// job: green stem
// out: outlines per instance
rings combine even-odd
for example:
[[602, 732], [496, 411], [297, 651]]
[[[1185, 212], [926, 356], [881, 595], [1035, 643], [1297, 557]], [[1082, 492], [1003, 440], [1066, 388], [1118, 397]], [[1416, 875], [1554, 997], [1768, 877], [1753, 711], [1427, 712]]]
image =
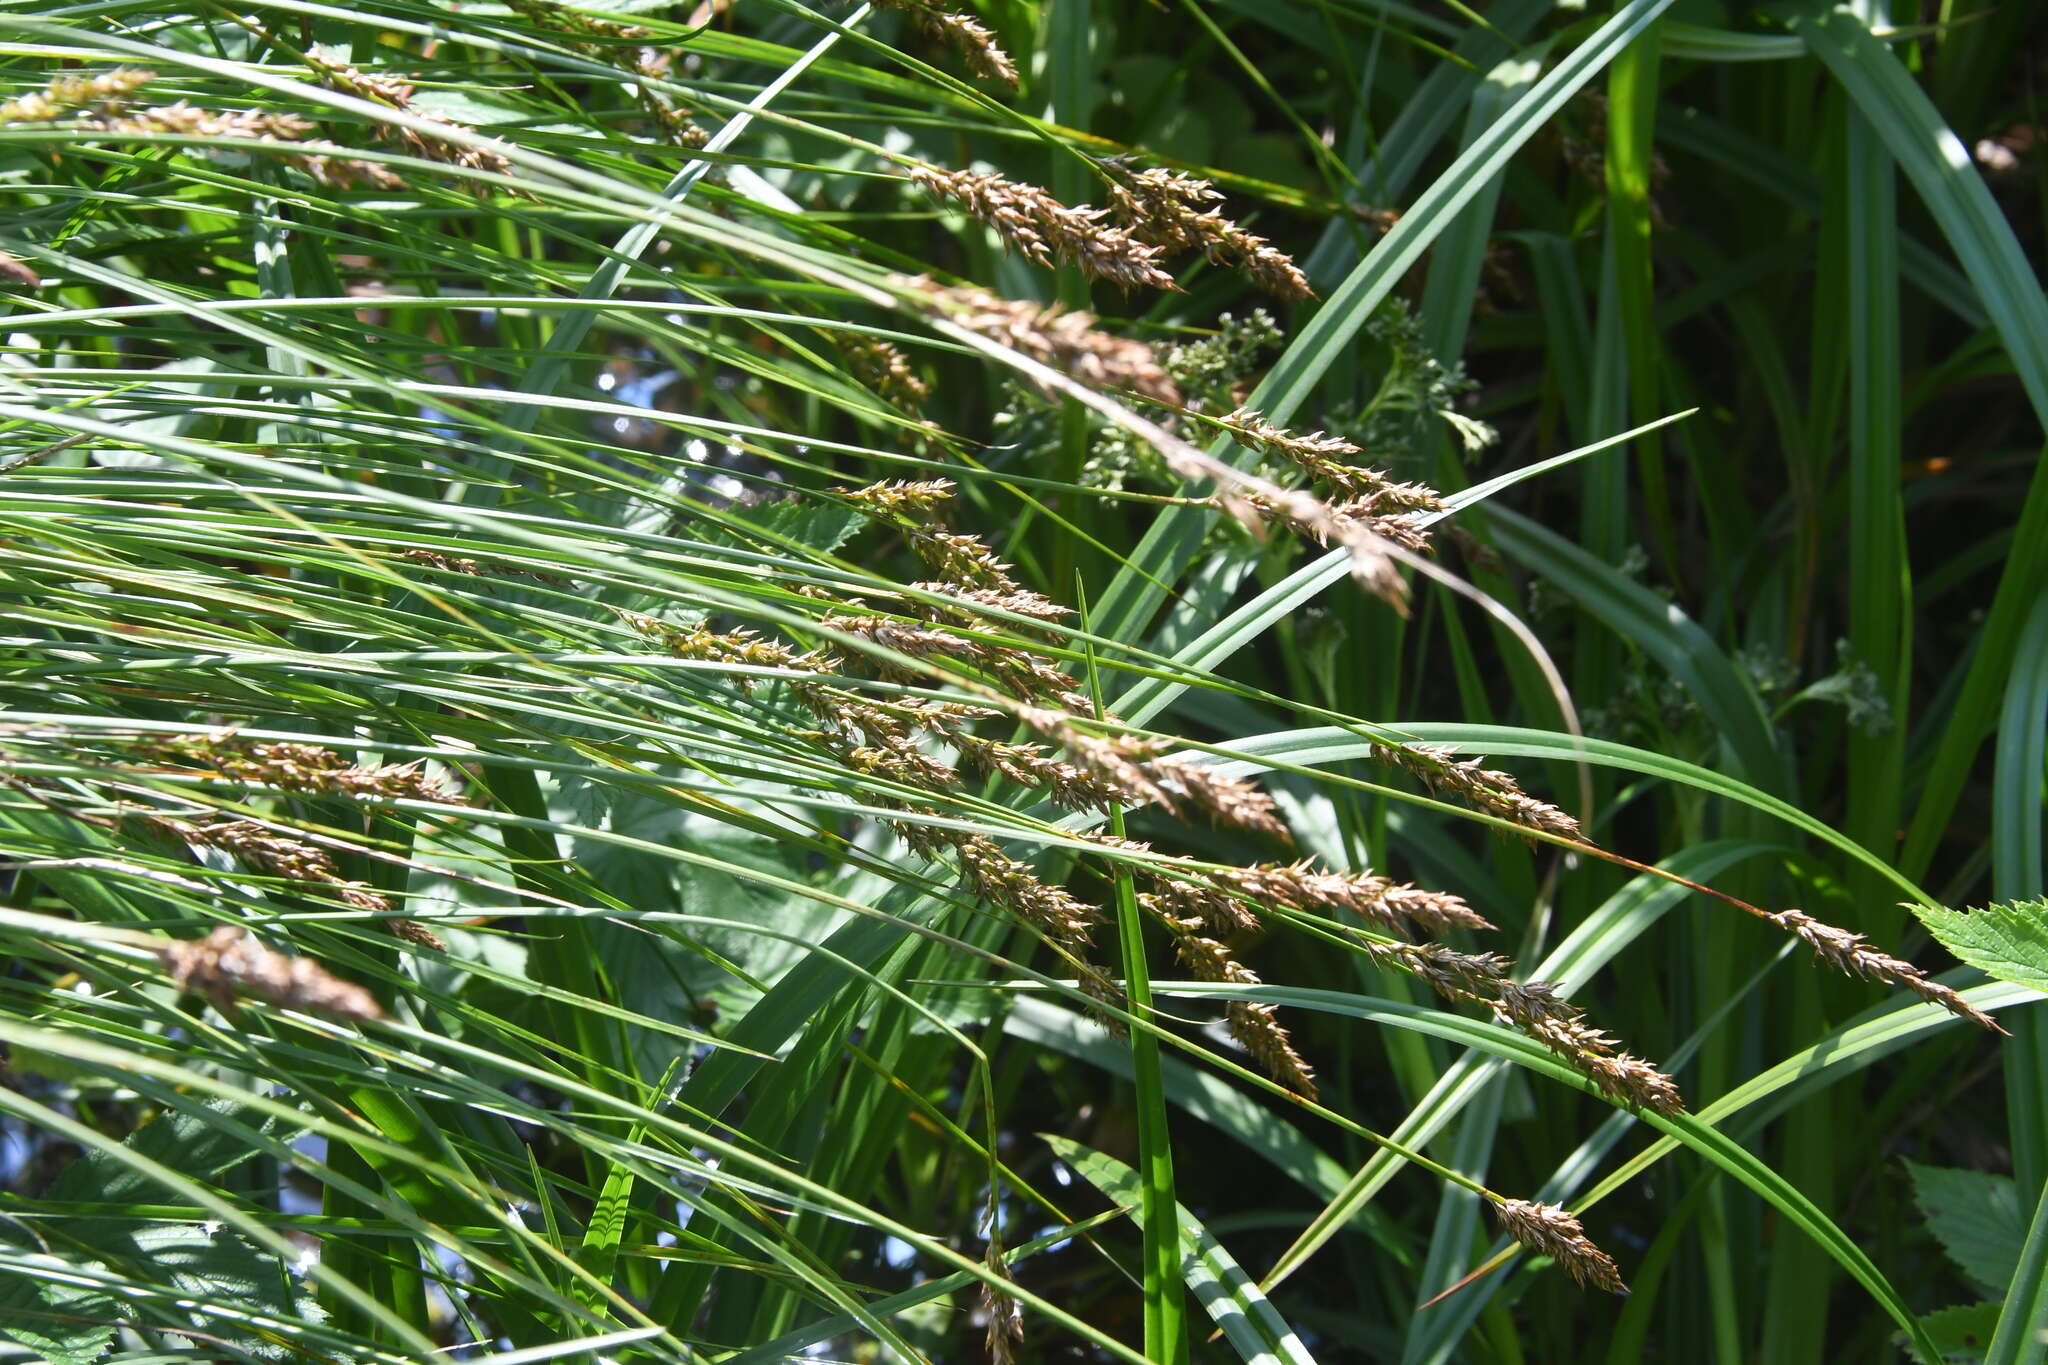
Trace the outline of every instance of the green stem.
[[[1144, 1304], [1144, 1348], [1147, 1359], [1167, 1365], [1187, 1360], [1189, 1341], [1180, 1269], [1181, 1255], [1172, 1157], [1158, 1038], [1147, 1030], [1133, 1029], [1130, 1034], [1142, 1187], [1140, 1219], [1143, 1230]], [[1119, 864], [1114, 877], [1116, 913], [1127, 995], [1133, 1014], [1149, 1018], [1153, 1007], [1142, 932], [1142, 920], [1128, 867]], [[1112, 834], [1120, 840], [1126, 835], [1122, 810], [1111, 808], [1109, 821]]]
[[[1133, 1027], [1129, 1033], [1138, 1131], [1141, 1196], [1139, 1215], [1143, 1238], [1144, 1350], [1147, 1359], [1160, 1365], [1187, 1365], [1190, 1344], [1181, 1271], [1182, 1256], [1177, 1199], [1158, 1034], [1148, 1027]], [[1112, 869], [1118, 935], [1130, 1015], [1148, 1024], [1154, 1022], [1153, 999], [1143, 937], [1143, 924], [1129, 864], [1118, 860]], [[1096, 656], [1090, 647], [1087, 657], [1090, 695], [1096, 698], [1097, 720], [1102, 716]], [[1127, 836], [1122, 807], [1112, 804], [1106, 813], [1111, 834], [1120, 841]], [[1077, 581], [1077, 596], [1085, 630], [1090, 619], [1085, 587]]]

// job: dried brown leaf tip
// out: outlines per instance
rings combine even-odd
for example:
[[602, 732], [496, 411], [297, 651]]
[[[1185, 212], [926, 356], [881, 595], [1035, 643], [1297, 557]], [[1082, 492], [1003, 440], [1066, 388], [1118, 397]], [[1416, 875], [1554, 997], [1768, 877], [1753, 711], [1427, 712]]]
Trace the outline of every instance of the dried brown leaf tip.
[[955, 204], [986, 225], [1034, 262], [1049, 267], [1060, 261], [1073, 264], [1086, 274], [1126, 287], [1139, 286], [1171, 291], [1178, 288], [1171, 275], [1159, 266], [1159, 249], [1140, 241], [1125, 230], [1105, 223], [1105, 210], [1065, 206], [1040, 187], [1010, 180], [995, 172], [955, 171], [921, 165], [911, 170], [911, 178], [936, 197]]
[[1133, 235], [1165, 250], [1200, 250], [1214, 265], [1241, 270], [1268, 293], [1287, 298], [1315, 298], [1306, 277], [1290, 258], [1224, 216], [1213, 206], [1223, 198], [1210, 182], [1161, 169], [1132, 172], [1112, 172], [1111, 202], [1116, 218]]
[[927, 280], [909, 282], [928, 296], [955, 324], [999, 342], [1095, 388], [1130, 390], [1162, 404], [1179, 404], [1180, 394], [1176, 384], [1159, 363], [1149, 345], [1096, 331], [1094, 317], [1083, 311], [1065, 311], [1004, 299], [975, 288], [943, 288]]
[[384, 1019], [384, 1012], [366, 989], [336, 977], [311, 958], [278, 953], [236, 926], [222, 924], [200, 940], [171, 940], [156, 951], [172, 981], [181, 990], [203, 995], [225, 1014], [231, 1013], [238, 998], [253, 997], [282, 1008], [296, 1009], [360, 1023]]
[[10, 252], [0, 250], [0, 277], [28, 288], [36, 288], [41, 286], [42, 280], [39, 273]]
[[950, 11], [924, 0], [880, 0], [881, 7], [904, 12], [918, 28], [929, 36], [958, 50], [974, 75], [999, 81], [1012, 90], [1018, 89], [1018, 72], [1012, 59], [998, 44], [992, 31], [970, 14]]
[[1806, 943], [1822, 961], [1842, 972], [1904, 987], [1924, 1000], [1991, 1031], [2006, 1032], [1992, 1016], [1969, 1003], [1958, 992], [1931, 979], [1911, 964], [1881, 952], [1865, 936], [1824, 923], [1795, 908], [1764, 916]]
[[1496, 1197], [1491, 1200], [1493, 1210], [1507, 1234], [1526, 1249], [1555, 1260], [1576, 1283], [1615, 1293], [1628, 1292], [1614, 1261], [1589, 1239], [1579, 1221], [1560, 1205]]

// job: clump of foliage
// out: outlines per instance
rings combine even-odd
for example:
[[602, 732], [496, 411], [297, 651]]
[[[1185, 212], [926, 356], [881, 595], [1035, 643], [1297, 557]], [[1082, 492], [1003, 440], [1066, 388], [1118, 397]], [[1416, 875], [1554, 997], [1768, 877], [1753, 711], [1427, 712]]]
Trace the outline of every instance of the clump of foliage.
[[1849, 9], [1746, 20], [1657, 0], [1594, 16], [1511, 2], [1478, 16], [1340, 5], [724, 2], [587, 10], [551, 0], [185, 10], [140, 0], [96, 9], [0, 4], [0, 307], [0, 659], [0, 1045], [0, 1336], [51, 1361], [146, 1359], [1132, 1360], [1680, 1358], [2026, 1358], [2048, 1314], [2048, 1085], [2040, 1074], [2043, 718], [2048, 718], [2048, 484], [2032, 465], [2048, 396], [2048, 313], [2025, 252], [2032, 146], [2011, 6], [1908, 36]]

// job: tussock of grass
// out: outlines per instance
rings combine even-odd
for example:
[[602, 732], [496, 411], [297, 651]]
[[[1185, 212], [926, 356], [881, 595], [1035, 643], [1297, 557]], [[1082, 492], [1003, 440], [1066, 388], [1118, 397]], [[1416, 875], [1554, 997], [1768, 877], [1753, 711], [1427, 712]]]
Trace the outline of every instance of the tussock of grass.
[[[454, 1350], [661, 1361], [1047, 1359], [1876, 1358], [1897, 1334], [1927, 1356], [1968, 1284], [1898, 1210], [1916, 1153], [2030, 1209], [2048, 1176], [2048, 1115], [2028, 994], [1923, 952], [1913, 909], [2040, 896], [2047, 496], [2035, 496], [2048, 366], [2019, 5], [1906, 38], [1841, 12], [1773, 34], [1700, 30], [1644, 0], [1576, 25], [1524, 4], [1442, 15], [1330, 6], [729, 5], [608, 12], [526, 0], [506, 6], [0, 11], [0, 414], [1, 1095], [0, 1336], [49, 1358], [426, 1359]], [[2016, 1359], [2043, 1276], [2016, 1241], [1992, 1359]], [[1984, 178], [1929, 158], [1977, 144]]]

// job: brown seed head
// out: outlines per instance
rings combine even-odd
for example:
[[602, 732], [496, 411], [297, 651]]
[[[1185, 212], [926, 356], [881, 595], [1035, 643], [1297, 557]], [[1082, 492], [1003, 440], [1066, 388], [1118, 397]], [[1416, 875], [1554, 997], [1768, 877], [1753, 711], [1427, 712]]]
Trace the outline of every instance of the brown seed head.
[[1007, 300], [974, 288], [943, 289], [924, 281], [918, 284], [954, 323], [1008, 346], [1096, 388], [1128, 389], [1162, 404], [1179, 404], [1178, 386], [1159, 364], [1150, 347], [1143, 343], [1095, 331], [1093, 317], [1085, 312], [1041, 308], [1034, 304]]
[[221, 925], [199, 940], [170, 940], [158, 949], [158, 956], [178, 989], [204, 995], [226, 1014], [238, 997], [252, 996], [282, 1008], [298, 1009], [356, 1022], [369, 1022], [386, 1017], [374, 998], [362, 987], [335, 977], [310, 958], [279, 954], [234, 925]]
[[1455, 760], [1449, 750], [1420, 745], [1381, 743], [1373, 745], [1374, 757], [1407, 771], [1432, 790], [1457, 796], [1478, 809], [1529, 828], [1575, 840], [1583, 837], [1576, 820], [1558, 808], [1529, 797], [1510, 774], [1483, 769], [1480, 759]]
[[1577, 1219], [1560, 1205], [1495, 1197], [1492, 1201], [1493, 1209], [1508, 1235], [1527, 1249], [1555, 1260], [1577, 1284], [1588, 1285], [1614, 1293], [1628, 1292], [1614, 1261], [1592, 1242]]
[[1209, 182], [1159, 169], [1113, 176], [1111, 203], [1116, 217], [1135, 237], [1166, 250], [1196, 249], [1218, 266], [1242, 269], [1255, 283], [1278, 297], [1315, 298], [1306, 277], [1289, 257], [1271, 247], [1267, 240], [1245, 230], [1210, 206], [1223, 197]]
[[[1232, 1034], [1272, 1078], [1307, 1098], [1314, 1099], [1317, 1093], [1311, 1068], [1292, 1045], [1290, 1033], [1278, 1021], [1274, 1007], [1264, 1003], [1232, 1000], [1225, 1005]], [[1235, 957], [1225, 945], [1213, 939], [1191, 933], [1178, 933], [1175, 938], [1176, 953], [1198, 979], [1241, 985], [1261, 985], [1261, 979]]]
[[1089, 275], [1126, 287], [1141, 286], [1169, 291], [1179, 289], [1171, 275], [1157, 265], [1159, 252], [1121, 229], [1103, 224], [1104, 210], [1067, 207], [1040, 187], [1009, 180], [994, 172], [953, 171], [923, 166], [912, 169], [910, 177], [934, 196], [957, 204], [1033, 261], [1050, 268], [1057, 260], [1073, 264]]
[[1805, 941], [1822, 961], [1842, 972], [1904, 987], [1923, 999], [1993, 1032], [2006, 1032], [1991, 1015], [1973, 1005], [1952, 989], [1931, 979], [1911, 964], [1881, 952], [1865, 936], [1827, 924], [1796, 909], [1788, 909], [1765, 917]]
[[135, 90], [154, 78], [155, 72], [141, 69], [122, 68], [92, 75], [64, 75], [51, 80], [44, 89], [0, 103], [0, 125], [49, 122], [60, 118], [73, 109], [95, 107], [104, 113], [118, 113]]
[[905, 12], [917, 27], [928, 35], [958, 50], [974, 75], [1000, 81], [1012, 90], [1018, 88], [1018, 74], [1014, 62], [996, 41], [993, 32], [969, 14], [948, 11], [926, 0], [880, 0], [881, 6]]

